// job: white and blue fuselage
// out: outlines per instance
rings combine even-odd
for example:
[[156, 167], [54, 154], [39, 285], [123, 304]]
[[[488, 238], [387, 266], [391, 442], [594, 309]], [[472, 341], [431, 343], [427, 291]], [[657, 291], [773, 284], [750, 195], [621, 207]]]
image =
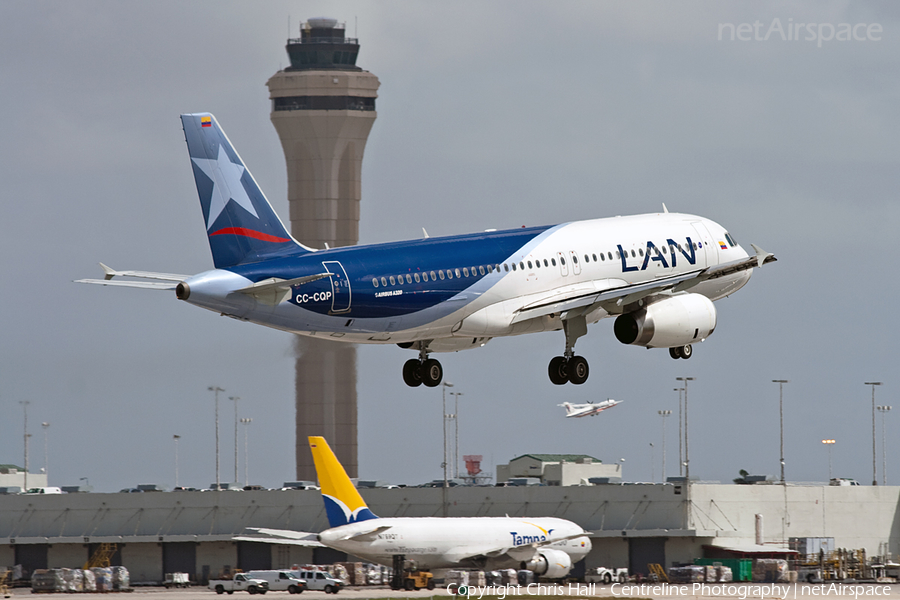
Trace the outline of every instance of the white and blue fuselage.
[[[431, 340], [430, 351], [455, 350], [483, 344], [487, 338], [561, 329], [559, 312], [531, 317], [523, 309], [561, 298], [637, 284], [747, 258], [748, 254], [717, 223], [692, 215], [661, 213], [580, 221], [558, 225], [325, 250], [205, 272], [186, 279], [186, 302], [241, 319], [299, 334], [355, 343], [406, 343]], [[252, 295], [238, 292], [251, 284], [273, 278], [288, 280], [325, 272], [337, 275], [293, 287], [288, 299], [273, 306]], [[746, 270], [696, 284], [691, 290], [715, 301], [745, 286], [752, 271]], [[616, 313], [598, 306], [586, 316], [589, 324]]]

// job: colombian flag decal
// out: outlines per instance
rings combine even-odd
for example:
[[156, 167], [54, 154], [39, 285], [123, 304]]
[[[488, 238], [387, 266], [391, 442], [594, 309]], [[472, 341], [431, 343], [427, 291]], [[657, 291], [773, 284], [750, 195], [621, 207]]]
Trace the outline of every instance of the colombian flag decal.
[[725, 250], [729, 249], [728, 248], [728, 246], [723, 241], [719, 241], [720, 249]]
[[205, 117], [201, 117], [201, 127], [211, 127], [211, 117], [209, 116], [203, 116]]

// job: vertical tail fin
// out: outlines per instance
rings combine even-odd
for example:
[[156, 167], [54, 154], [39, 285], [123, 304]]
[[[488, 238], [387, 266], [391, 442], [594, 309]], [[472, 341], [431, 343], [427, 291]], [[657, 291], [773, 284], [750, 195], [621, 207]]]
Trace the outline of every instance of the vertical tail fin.
[[298, 244], [287, 231], [213, 115], [209, 113], [181, 114], [185, 135], [215, 266], [221, 268], [257, 261], [275, 256], [300, 253], [311, 250]]
[[331, 527], [335, 527], [365, 520], [379, 518], [371, 512], [347, 475], [344, 469], [330, 448], [324, 437], [314, 436], [309, 436], [308, 440], [314, 461], [328, 520]]

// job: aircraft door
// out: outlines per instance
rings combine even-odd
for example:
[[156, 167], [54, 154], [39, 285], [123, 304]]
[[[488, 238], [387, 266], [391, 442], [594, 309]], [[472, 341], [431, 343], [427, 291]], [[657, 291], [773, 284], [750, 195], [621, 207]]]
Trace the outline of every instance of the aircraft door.
[[351, 304], [351, 291], [350, 282], [345, 270], [341, 263], [337, 261], [326, 261], [322, 263], [324, 268], [333, 275], [330, 277], [332, 288], [332, 307], [330, 312], [333, 314], [349, 312]]
[[702, 222], [692, 222], [691, 224], [698, 235], [698, 241], [702, 242], [702, 248], [698, 248], [697, 252], [698, 260], [698, 266], [706, 267], [712, 264], [716, 264], [718, 256], [717, 251], [707, 228]]
[[563, 252], [557, 252], [557, 260], [559, 264], [560, 271], [562, 276], [568, 276], [568, 271], [567, 260]]
[[579, 275], [581, 272], [581, 266], [579, 262], [578, 257], [575, 251], [569, 251], [572, 266], [572, 270], [574, 275]]

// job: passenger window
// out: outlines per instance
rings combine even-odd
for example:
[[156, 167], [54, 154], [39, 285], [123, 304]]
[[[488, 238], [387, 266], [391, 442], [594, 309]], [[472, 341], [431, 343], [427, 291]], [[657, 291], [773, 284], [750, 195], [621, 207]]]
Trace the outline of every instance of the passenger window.
[[437, 279], [434, 271], [432, 271], [431, 270], [430, 275], [432, 281], [437, 281]]
[[643, 249], [639, 249], [639, 251], [638, 251], [640, 256], [643, 257], [644, 255]]
[[698, 249], [698, 245], [697, 243], [693, 243], [692, 245], [694, 250], [697, 250]]
[[518, 270], [517, 269], [516, 263], [512, 263], [512, 270], [514, 271]]
[[416, 283], [419, 283], [420, 281], [420, 276], [418, 273], [414, 273], [414, 279]]
[[468, 277], [469, 275], [468, 268], [464, 267], [462, 270], [462, 272], [463, 276]]
[[377, 278], [373, 278], [372, 282], [374, 287], [377, 288], [379, 285], [378, 280]]
[[572, 255], [572, 259], [574, 264], [576, 264], [578, 263], [578, 259], [576, 255]]
[[600, 255], [600, 257], [601, 261], [605, 261], [605, 256], [602, 252]]
[[385, 277], [381, 277], [381, 282], [382, 286], [387, 286], [387, 281]]
[[479, 274], [481, 275], [485, 275], [485, 270], [484, 266], [479, 266]]
[[531, 269], [533, 268], [533, 264], [532, 261], [528, 261], [528, 268]]
[[564, 257], [560, 257], [560, 264], [565, 266], [566, 262]]
[[597, 256], [596, 254], [592, 254], [592, 259], [593, 257], [594, 262], [597, 262], [598, 258], [597, 260]]
[[543, 259], [543, 263], [545, 267], [547, 267], [549, 266], [548, 261], [547, 259]]
[[509, 270], [508, 264], [506, 263], [505, 262], [503, 266], [505, 271], [508, 272]]
[[390, 283], [391, 285], [395, 285], [395, 278], [394, 276], [390, 276]]
[[455, 274], [457, 278], [461, 277], [461, 274], [459, 269], [458, 268], [454, 270]]
[[524, 263], [522, 262], [520, 262], [519, 265], [520, 269], [523, 270], [525, 269]]
[[453, 271], [448, 269], [447, 274], [447, 279], [449, 280], [453, 279]]
[[[609, 260], [613, 260], [613, 257], [611, 252], [608, 252], [608, 256]], [[617, 255], [618, 257], [618, 253], [617, 251]]]
[[556, 260], [555, 258], [551, 258], [551, 263], [554, 267], [555, 266], [557, 265]]

